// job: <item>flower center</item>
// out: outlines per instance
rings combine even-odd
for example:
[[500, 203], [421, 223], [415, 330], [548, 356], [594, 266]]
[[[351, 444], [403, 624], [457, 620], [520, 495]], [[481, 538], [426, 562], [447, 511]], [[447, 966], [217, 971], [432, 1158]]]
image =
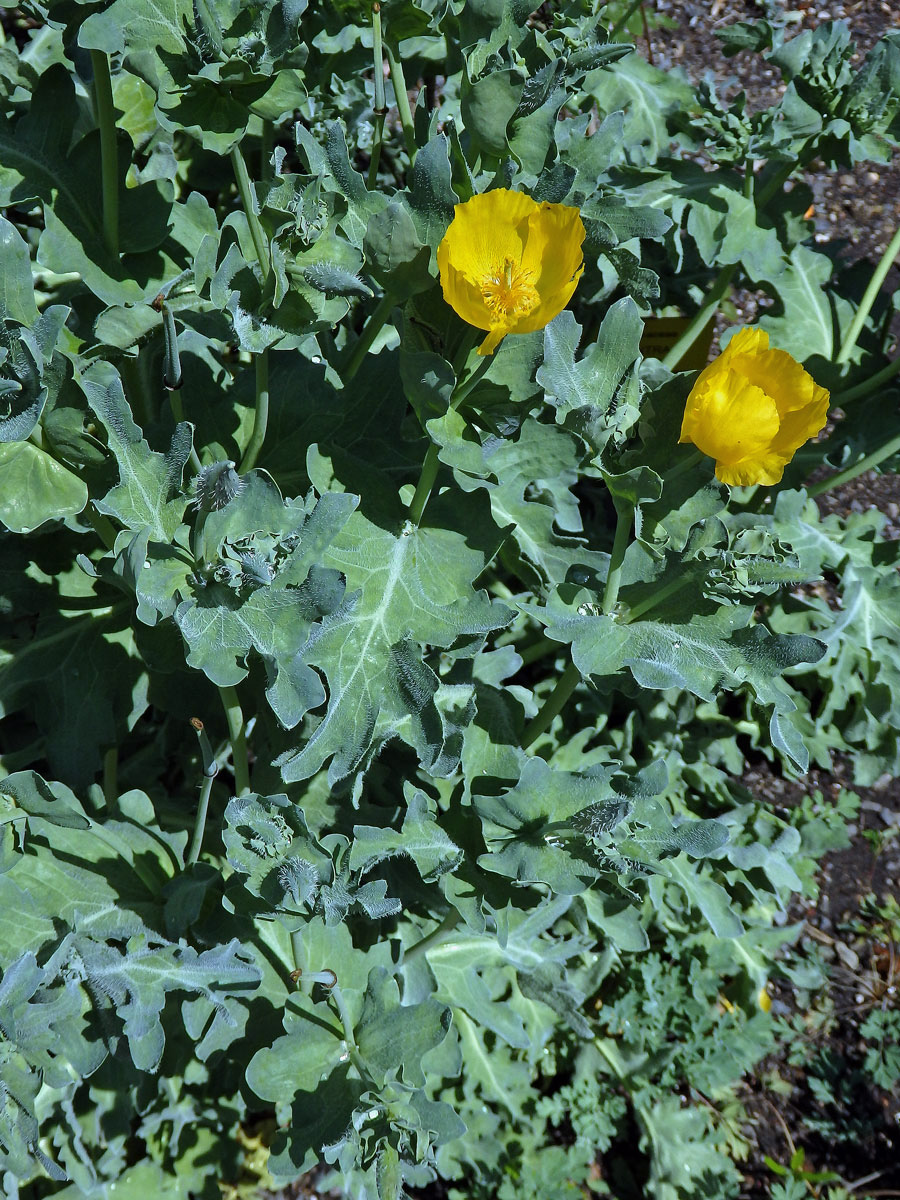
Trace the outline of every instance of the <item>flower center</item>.
[[480, 289], [483, 297], [491, 312], [492, 320], [496, 323], [504, 323], [512, 317], [520, 317], [529, 313], [537, 306], [539, 299], [538, 293], [533, 284], [533, 272], [523, 268], [510, 257], [506, 257], [501, 267], [494, 269], [493, 273], [482, 278]]

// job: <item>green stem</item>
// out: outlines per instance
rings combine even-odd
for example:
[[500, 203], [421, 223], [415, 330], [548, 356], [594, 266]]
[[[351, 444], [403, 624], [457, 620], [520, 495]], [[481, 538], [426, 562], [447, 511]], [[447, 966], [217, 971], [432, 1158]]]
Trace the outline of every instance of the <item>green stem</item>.
[[843, 392], [831, 395], [831, 404], [835, 407], [842, 407], [846, 404], [861, 398], [875, 391], [884, 384], [890, 381], [900, 370], [900, 353], [896, 358], [875, 374]]
[[897, 436], [875, 451], [861, 459], [855, 464], [829, 477], [809, 486], [806, 492], [810, 497], [814, 497], [844, 484], [873, 468], [900, 451], [900, 436]]
[[[438, 447], [433, 441], [429, 446], [409, 510], [409, 519], [414, 525], [419, 525], [437, 476], [439, 468]], [[466, 379], [455, 387], [449, 402], [449, 410], [454, 410], [459, 407], [481, 379], [491, 364], [492, 356], [484, 356]]]
[[219, 690], [226, 716], [232, 753], [232, 765], [235, 787], [235, 795], [240, 796], [250, 793], [249, 774], [246, 740], [246, 726], [235, 688], [219, 686]]
[[[182, 399], [180, 391], [171, 391], [169, 394], [170, 406], [174, 420], [178, 424], [185, 422], [185, 417]], [[189, 458], [194, 472], [197, 473], [202, 469], [200, 460], [192, 441]]]
[[384, 294], [370, 314], [360, 335], [349, 354], [341, 373], [345, 383], [355, 377], [365, 357], [381, 330], [388, 320], [396, 302], [392, 294], [388, 292]]
[[458, 911], [454, 909], [447, 914], [436, 928], [416, 942], [403, 953], [400, 965], [404, 965], [420, 957], [436, 944], [442, 941], [459, 925], [460, 915]]
[[663, 485], [667, 486], [679, 478], [686, 473], [692, 470], [703, 460], [705, 456], [703, 452], [695, 448], [695, 450], [687, 455], [670, 470], [665, 473], [662, 477]]
[[401, 61], [393, 52], [389, 44], [385, 43], [385, 51], [388, 62], [405, 144], [412, 165], [415, 159], [417, 149], [415, 137], [414, 126], [404, 74]]
[[[700, 308], [695, 314], [687, 328], [662, 360], [664, 366], [672, 370], [692, 346], [725, 295], [740, 263], [725, 265], [716, 277]], [[784, 184], [798, 163], [795, 161], [784, 165], [761, 191], [756, 202], [757, 211], [762, 211]], [[752, 171], [748, 171], [745, 176], [744, 191], [751, 196], [754, 182]]]
[[255, 356], [255, 379], [256, 393], [254, 423], [250, 438], [239, 467], [239, 474], [246, 474], [254, 467], [266, 435], [269, 410], [269, 396], [268, 347]]
[[105, 752], [103, 760], [103, 793], [107, 808], [114, 806], [118, 797], [118, 747], [111, 747]]
[[273, 143], [273, 125], [271, 120], [262, 118], [262, 125], [260, 145], [260, 180], [269, 180], [272, 175], [272, 168], [271, 159]]
[[210, 774], [204, 774], [190, 848], [187, 859], [187, 865], [191, 866], [198, 861], [202, 846], [209, 806], [211, 791], [215, 773]]
[[641, 6], [644, 0], [633, 0], [622, 16], [608, 29], [608, 40], [613, 41], [618, 34], [625, 28], [633, 15]]
[[887, 274], [900, 253], [900, 228], [899, 226], [880, 260], [868, 284], [859, 307], [844, 338], [835, 362], [841, 364], [847, 362], [873, 306]]
[[116, 538], [116, 531], [110, 520], [96, 509], [95, 503], [90, 502], [84, 512], [84, 516], [97, 533], [107, 550], [114, 550]]
[[352, 1021], [339, 985], [335, 983], [329, 990], [329, 995], [334, 1000], [343, 1030], [344, 1038], [350, 1060], [363, 1080], [371, 1082], [371, 1077], [365, 1063], [360, 1054], [356, 1043]]
[[684, 588], [689, 583], [693, 581], [693, 576], [689, 571], [682, 576], [678, 577], [662, 587], [656, 590], [645, 600], [629, 608], [627, 616], [628, 621], [632, 622], [641, 618], [648, 612], [656, 608], [661, 602]]
[[239, 144], [233, 147], [230, 156], [240, 199], [247, 219], [255, 253], [264, 279], [268, 275], [269, 265], [268, 244], [258, 216], [256, 200], [244, 159]]
[[575, 664], [570, 660], [551, 693], [538, 712], [525, 727], [520, 744], [522, 749], [526, 749], [549, 728], [556, 716], [560, 713], [581, 680], [581, 674]]
[[720, 302], [726, 294], [739, 265], [735, 262], [722, 268], [714, 281], [701, 306], [694, 315], [688, 326], [662, 360], [664, 366], [670, 370], [674, 370], [677, 364], [693, 345], [710, 319], [715, 313]]
[[558, 653], [562, 648], [562, 644], [551, 640], [542, 635], [534, 642], [518, 651], [523, 666], [528, 666], [554, 653]]
[[129, 404], [138, 424], [145, 430], [154, 420], [153, 403], [142, 367], [140, 355], [136, 358], [126, 357], [121, 361], [120, 370]]
[[119, 254], [119, 189], [115, 115], [114, 111], [108, 57], [103, 51], [91, 50], [90, 55], [94, 79], [93, 90], [96, 106], [97, 120], [100, 132], [101, 155], [102, 205], [104, 236], [110, 253], [117, 258]]
[[430, 442], [417, 485], [409, 509], [409, 518], [417, 527], [420, 523], [422, 516], [438, 474], [439, 466], [439, 450], [435, 442]]
[[603, 613], [607, 615], [613, 611], [617, 602], [625, 553], [630, 540], [635, 508], [634, 504], [623, 500], [620, 506], [617, 502], [617, 523], [602, 604]]
[[382, 44], [381, 7], [377, 0], [372, 9], [374, 80], [373, 114], [375, 119], [372, 149], [367, 182], [369, 190], [375, 190], [382, 145], [384, 124], [387, 111], [384, 82], [384, 58]]

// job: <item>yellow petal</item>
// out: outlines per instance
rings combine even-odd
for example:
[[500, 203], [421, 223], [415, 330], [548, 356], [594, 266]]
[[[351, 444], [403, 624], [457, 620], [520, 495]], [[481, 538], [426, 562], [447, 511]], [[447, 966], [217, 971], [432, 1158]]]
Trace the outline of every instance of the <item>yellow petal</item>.
[[527, 333], [543, 328], [563, 310], [572, 296], [583, 273], [583, 264], [571, 280], [551, 295], [546, 297], [539, 291], [540, 301], [537, 307], [524, 317], [515, 323], [511, 331], [519, 333]]
[[715, 475], [722, 482], [733, 486], [774, 485], [781, 481], [785, 467], [791, 456], [784, 456], [772, 451], [764, 451], [755, 455], [751, 455], [736, 463], [716, 462]]
[[509, 332], [529, 332], [543, 327], [567, 305], [583, 272], [582, 242], [586, 233], [578, 210], [569, 206], [537, 202], [524, 194], [497, 188], [456, 206], [454, 218], [438, 248], [437, 259], [445, 301], [468, 323], [490, 332], [479, 353], [490, 354]]
[[762, 391], [733, 372], [721, 358], [712, 365], [718, 368], [715, 372], [704, 371], [688, 398], [679, 441], [691, 441], [706, 454], [717, 459], [717, 463], [735, 464], [766, 451], [779, 431], [779, 420], [775, 402]]
[[769, 346], [769, 334], [764, 330], [757, 327], [743, 327], [734, 334], [722, 352], [721, 358], [729, 359], [734, 356], [741, 355], [751, 356], [767, 351]]
[[782, 417], [779, 432], [773, 442], [773, 450], [786, 455], [789, 460], [800, 446], [820, 432], [826, 424], [830, 393], [814, 384], [816, 395], [814, 399], [804, 407], [785, 413]]
[[492, 355], [503, 338], [510, 331], [505, 327], [494, 327], [478, 348], [477, 353], [480, 356]]
[[774, 484], [781, 480], [785, 467], [798, 448], [825, 425], [829, 396], [788, 352], [770, 348], [766, 331], [749, 327], [738, 331], [715, 361], [704, 369], [693, 387], [686, 404], [680, 440], [693, 442], [704, 452], [716, 458], [716, 476], [731, 485]]
[[586, 235], [580, 212], [571, 206], [543, 202], [528, 220], [528, 232], [522, 262], [523, 268], [533, 270], [537, 289], [542, 297], [558, 294], [568, 287], [574, 278], [583, 268], [582, 244]]
[[525, 194], [504, 189], [497, 189], [477, 195], [455, 207], [453, 219], [440, 245], [447, 247], [446, 254], [457, 269], [473, 283], [478, 284], [482, 277], [489, 274], [508, 257], [517, 263], [521, 262], [528, 231], [528, 219], [539, 207], [533, 199]]
[[464, 321], [478, 328], [486, 330], [492, 328], [492, 315], [485, 301], [480, 288], [470, 281], [451, 261], [446, 239], [438, 247], [437, 258], [444, 299]]

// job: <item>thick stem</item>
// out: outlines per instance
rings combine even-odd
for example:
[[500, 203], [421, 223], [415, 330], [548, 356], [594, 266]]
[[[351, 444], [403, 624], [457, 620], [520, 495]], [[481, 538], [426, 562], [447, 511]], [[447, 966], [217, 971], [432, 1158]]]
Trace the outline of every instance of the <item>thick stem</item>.
[[864, 397], [875, 391], [884, 384], [889, 382], [900, 370], [900, 352], [897, 357], [878, 372], [843, 392], [833, 394], [831, 398], [832, 407], [842, 407], [848, 403]]
[[116, 539], [116, 531], [110, 520], [96, 509], [95, 503], [90, 502], [84, 512], [84, 516], [97, 533], [107, 550], [113, 550]]
[[266, 435], [269, 410], [269, 398], [268, 347], [255, 356], [255, 373], [256, 395], [254, 421], [250, 439], [240, 464], [239, 473], [244, 475], [254, 467]]
[[705, 456], [703, 452], [696, 448], [693, 452], [685, 455], [685, 457], [670, 470], [663, 475], [663, 485], [666, 486], [670, 484], [699, 465]]
[[355, 377], [365, 357], [381, 330], [388, 320], [396, 303], [392, 293], [385, 293], [369, 316], [361, 333], [349, 354], [341, 373], [345, 383]]
[[547, 730], [568, 701], [581, 679], [581, 673], [571, 660], [557, 681], [553, 691], [536, 715], [525, 727], [520, 744], [522, 749], [526, 749], [542, 734]]
[[111, 747], [105, 752], [103, 760], [103, 793], [107, 808], [114, 806], [118, 797], [118, 747]]
[[246, 726], [238, 698], [234, 687], [220, 687], [219, 690], [226, 716], [232, 753], [232, 765], [235, 787], [235, 795], [240, 796], [250, 793], [249, 772], [246, 741]]
[[164, 302], [160, 305], [163, 323], [164, 359], [163, 384], [167, 390], [174, 392], [180, 389], [183, 383], [183, 375], [180, 362], [180, 356], [177, 339], [177, 329], [174, 315], [169, 305]]
[[409, 518], [415, 526], [420, 524], [425, 508], [436, 480], [439, 468], [439, 453], [438, 446], [432, 441], [429, 445], [417, 485], [409, 509]]
[[204, 775], [200, 795], [190, 848], [187, 859], [187, 865], [192, 865], [197, 862], [201, 851], [214, 775]]
[[375, 119], [373, 141], [367, 183], [371, 191], [376, 187], [382, 145], [384, 124], [387, 111], [384, 82], [384, 60], [382, 44], [381, 7], [377, 0], [372, 9], [374, 80], [373, 114]]
[[613, 41], [618, 34], [625, 29], [633, 14], [641, 7], [643, 0], [633, 0], [626, 10], [608, 30], [608, 40]]
[[[662, 360], [664, 365], [671, 371], [691, 347], [708, 321], [715, 313], [740, 265], [739, 261], [722, 268], [699, 309], [692, 319], [688, 327]], [[798, 163], [794, 161], [785, 165], [760, 192], [756, 203], [757, 211], [762, 211], [784, 184]], [[752, 196], [754, 177], [752, 171], [748, 171], [745, 176], [744, 189], [745, 195]]]
[[114, 258], [119, 256], [119, 197], [115, 115], [114, 111], [108, 57], [103, 51], [91, 50], [90, 54], [94, 80], [94, 93], [97, 120], [100, 132], [103, 228], [107, 247]]
[[416, 942], [403, 953], [401, 960], [401, 966], [413, 961], [424, 954], [431, 948], [442, 941], [459, 925], [460, 915], [457, 910], [451, 909], [436, 928]]
[[900, 254], [900, 228], [899, 226], [880, 260], [867, 286], [859, 307], [844, 338], [835, 361], [839, 364], [845, 363], [849, 358], [891, 266]]
[[627, 616], [628, 623], [642, 618], [648, 612], [656, 608], [661, 602], [682, 589], [694, 580], [690, 574], [685, 574], [656, 590], [644, 601], [629, 608]]
[[[180, 391], [171, 391], [169, 395], [171, 411], [176, 424], [185, 422], [185, 415]], [[196, 450], [192, 442], [189, 458], [192, 468], [196, 474], [202, 469], [200, 460]]]
[[410, 166], [414, 162], [417, 150], [415, 138], [414, 126], [404, 74], [401, 61], [393, 52], [390, 46], [387, 42], [384, 47], [389, 66], [397, 106], [403, 132], [404, 140], [410, 160]]
[[273, 125], [271, 120], [263, 119], [262, 124], [260, 147], [260, 180], [268, 180], [273, 176], [271, 159], [273, 144]]
[[677, 364], [690, 349], [717, 309], [720, 302], [725, 295], [740, 264], [734, 263], [722, 268], [714, 281], [701, 306], [694, 315], [685, 331], [670, 349], [663, 359], [663, 365], [673, 371]]
[[[437, 476], [439, 468], [438, 447], [433, 441], [428, 448], [421, 472], [409, 510], [409, 518], [415, 525], [419, 525]], [[455, 410], [461, 405], [484, 375], [492, 362], [492, 357], [483, 357], [465, 379], [456, 385], [449, 402], [449, 410]]]
[[342, 1027], [348, 1055], [361, 1078], [371, 1084], [372, 1080], [366, 1065], [359, 1052], [355, 1038], [352, 1021], [339, 985], [335, 983], [329, 990], [329, 995], [334, 1001]]
[[623, 500], [620, 507], [617, 503], [617, 523], [602, 604], [603, 613], [608, 614], [612, 612], [617, 602], [625, 553], [629, 542], [634, 517], [635, 505]]
[[247, 219], [255, 253], [264, 279], [269, 274], [269, 259], [267, 241], [258, 216], [256, 200], [246, 166], [239, 145], [234, 145], [230, 155], [239, 195]]
[[840, 486], [857, 477], [865, 472], [874, 468], [887, 459], [900, 452], [900, 436], [897, 436], [875, 451], [861, 459], [855, 464], [844, 469], [836, 474], [811, 485], [807, 489], [807, 493], [811, 498]]
[[145, 430], [154, 421], [154, 405], [142, 366], [140, 355], [136, 358], [125, 357], [121, 362], [120, 370], [130, 408], [138, 423]]

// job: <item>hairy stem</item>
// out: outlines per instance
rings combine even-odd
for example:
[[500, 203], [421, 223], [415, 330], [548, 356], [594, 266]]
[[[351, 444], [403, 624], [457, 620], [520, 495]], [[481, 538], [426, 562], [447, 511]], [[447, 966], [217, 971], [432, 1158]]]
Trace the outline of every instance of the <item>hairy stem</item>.
[[417, 148], [415, 139], [414, 126], [402, 64], [398, 57], [394, 54], [389, 44], [386, 43], [384, 48], [388, 60], [392, 83], [406, 147], [410, 160], [410, 166], [414, 162]]
[[391, 293], [385, 293], [367, 319], [359, 338], [353, 346], [343, 367], [341, 374], [345, 383], [354, 378], [367, 354], [381, 330], [388, 320], [396, 302]]
[[255, 405], [254, 422], [250, 438], [239, 467], [239, 473], [243, 475], [254, 467], [266, 436], [269, 408], [269, 370], [268, 347], [255, 356]]
[[867, 319], [889, 270], [900, 254], [900, 228], [899, 226], [880, 260], [867, 286], [859, 307], [844, 337], [835, 362], [841, 364], [847, 362]]
[[256, 200], [243, 156], [239, 145], [234, 145], [230, 155], [236, 183], [241, 201], [248, 223], [255, 254], [264, 279], [268, 274], [269, 262], [267, 241], [258, 216]]
[[[409, 518], [415, 525], [419, 525], [437, 476], [439, 468], [438, 447], [433, 441], [428, 448], [421, 472], [409, 510]], [[482, 357], [469, 375], [456, 385], [449, 401], [449, 410], [455, 410], [461, 405], [484, 375], [491, 364], [492, 360], [490, 356]]]
[[460, 920], [460, 915], [457, 910], [452, 909], [434, 930], [417, 941], [402, 954], [401, 965], [405, 965], [426, 953], [430, 948], [444, 940], [458, 925]]
[[560, 713], [581, 680], [581, 673], [571, 659], [558, 679], [552, 692], [536, 715], [525, 727], [520, 744], [522, 749], [526, 749], [549, 728], [556, 716]]
[[103, 51], [91, 50], [90, 55], [94, 79], [93, 86], [97, 120], [100, 132], [101, 158], [102, 206], [104, 237], [110, 253], [117, 258], [119, 254], [119, 198], [116, 129], [108, 56]]
[[608, 40], [613, 41], [620, 32], [625, 29], [632, 16], [641, 6], [644, 0], [632, 0], [632, 2], [625, 11], [614, 24], [609, 27], [608, 32]]
[[604, 615], [612, 612], [617, 602], [625, 553], [629, 542], [634, 517], [635, 505], [624, 500], [620, 506], [617, 502], [617, 523], [602, 604]]
[[715, 313], [719, 304], [725, 295], [740, 264], [735, 263], [724, 266], [716, 277], [700, 308], [696, 312], [685, 330], [662, 360], [664, 366], [673, 371], [677, 364], [693, 345], [710, 319]]
[[219, 687], [228, 727], [232, 754], [232, 766], [235, 788], [235, 795], [240, 796], [250, 793], [249, 774], [246, 740], [246, 725], [235, 688], [231, 687]]
[[116, 539], [116, 531], [108, 517], [98, 511], [94, 503], [90, 502], [84, 511], [83, 515], [98, 535], [107, 550], [113, 550]]
[[368, 189], [373, 190], [376, 185], [381, 152], [385, 119], [387, 111], [384, 82], [384, 60], [382, 44], [381, 5], [376, 0], [372, 10], [374, 77], [374, 97], [373, 101], [374, 131], [372, 149], [367, 181]]
[[145, 430], [154, 420], [154, 404], [143, 368], [143, 362], [139, 354], [136, 358], [126, 357], [121, 360], [120, 371], [129, 405], [138, 423]]
[[113, 807], [118, 797], [118, 747], [111, 747], [104, 752], [103, 763], [103, 794], [107, 808]]
[[191, 842], [186, 865], [193, 865], [198, 861], [202, 846], [209, 806], [210, 796], [215, 772], [211, 774], [204, 774]]

